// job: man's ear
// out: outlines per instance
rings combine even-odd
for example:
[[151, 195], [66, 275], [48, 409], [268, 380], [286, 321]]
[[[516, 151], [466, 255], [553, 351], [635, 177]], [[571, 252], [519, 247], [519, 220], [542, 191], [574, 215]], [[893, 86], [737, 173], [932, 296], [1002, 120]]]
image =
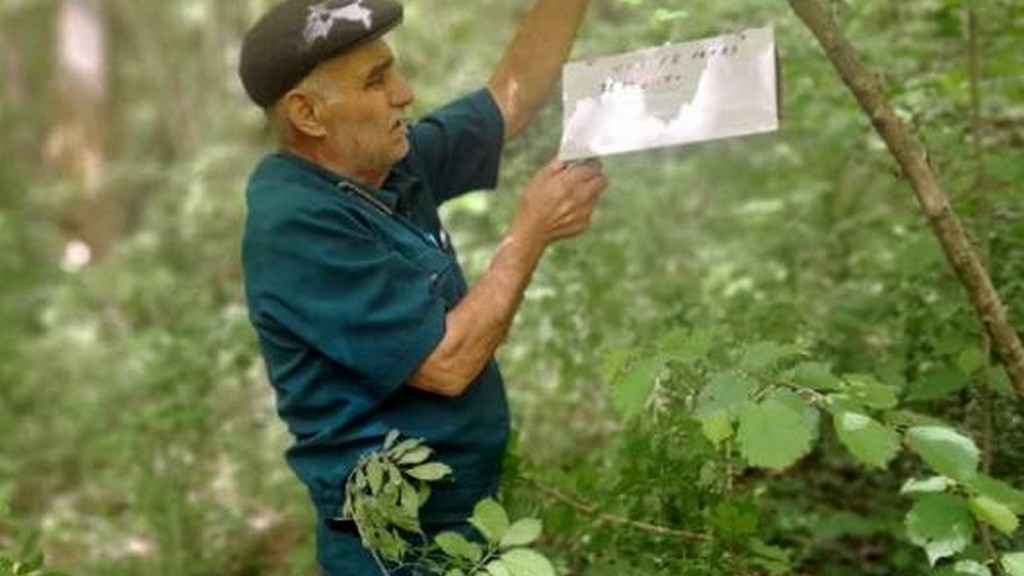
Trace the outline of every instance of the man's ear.
[[282, 110], [285, 116], [297, 132], [309, 137], [323, 137], [328, 131], [321, 121], [321, 102], [315, 95], [299, 89], [288, 91], [282, 99]]

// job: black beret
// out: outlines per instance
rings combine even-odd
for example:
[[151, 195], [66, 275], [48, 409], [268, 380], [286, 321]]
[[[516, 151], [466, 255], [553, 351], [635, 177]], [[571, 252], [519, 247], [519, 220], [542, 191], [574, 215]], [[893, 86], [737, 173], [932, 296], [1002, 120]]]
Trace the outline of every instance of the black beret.
[[273, 104], [311, 72], [319, 64], [351, 48], [379, 37], [402, 22], [403, 6], [394, 0], [285, 0], [274, 7], [257, 22], [246, 35], [242, 45], [239, 74], [246, 91], [252, 100], [263, 108]]

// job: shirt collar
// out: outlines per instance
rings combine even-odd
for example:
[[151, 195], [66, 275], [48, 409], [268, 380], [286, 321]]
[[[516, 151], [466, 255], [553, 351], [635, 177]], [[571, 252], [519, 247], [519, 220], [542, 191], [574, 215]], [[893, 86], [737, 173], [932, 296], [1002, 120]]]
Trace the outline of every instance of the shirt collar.
[[311, 172], [317, 176], [329, 182], [331, 186], [338, 186], [343, 183], [354, 187], [369, 194], [392, 210], [397, 210], [399, 202], [400, 195], [407, 186], [405, 179], [397, 175], [393, 169], [384, 184], [384, 188], [378, 188], [361, 181], [341, 175], [327, 168], [291, 152], [282, 151], [275, 154], [279, 159]]

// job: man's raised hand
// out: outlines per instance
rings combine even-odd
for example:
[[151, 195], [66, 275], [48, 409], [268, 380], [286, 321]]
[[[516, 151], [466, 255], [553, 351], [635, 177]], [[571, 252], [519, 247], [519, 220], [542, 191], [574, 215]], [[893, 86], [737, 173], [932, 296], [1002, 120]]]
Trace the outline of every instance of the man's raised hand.
[[581, 233], [589, 227], [596, 202], [608, 184], [598, 160], [570, 163], [554, 160], [535, 174], [524, 188], [513, 227], [534, 238], [539, 239], [546, 245]]

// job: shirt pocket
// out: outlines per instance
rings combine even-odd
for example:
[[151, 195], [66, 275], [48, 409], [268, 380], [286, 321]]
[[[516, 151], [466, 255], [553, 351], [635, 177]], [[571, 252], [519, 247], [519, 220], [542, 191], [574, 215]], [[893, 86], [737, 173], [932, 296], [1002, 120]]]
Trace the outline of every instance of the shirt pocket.
[[458, 268], [453, 256], [434, 246], [424, 238], [420, 237], [409, 231], [405, 231], [399, 236], [393, 237], [392, 249], [398, 253], [406, 260], [422, 270], [431, 294], [444, 302], [447, 309], [454, 308], [464, 292], [461, 273]]
[[453, 308], [461, 298], [464, 292], [459, 269], [454, 259], [442, 250], [431, 247], [425, 247], [414, 254], [414, 261], [423, 268], [428, 277], [431, 293], [444, 301], [447, 309]]

